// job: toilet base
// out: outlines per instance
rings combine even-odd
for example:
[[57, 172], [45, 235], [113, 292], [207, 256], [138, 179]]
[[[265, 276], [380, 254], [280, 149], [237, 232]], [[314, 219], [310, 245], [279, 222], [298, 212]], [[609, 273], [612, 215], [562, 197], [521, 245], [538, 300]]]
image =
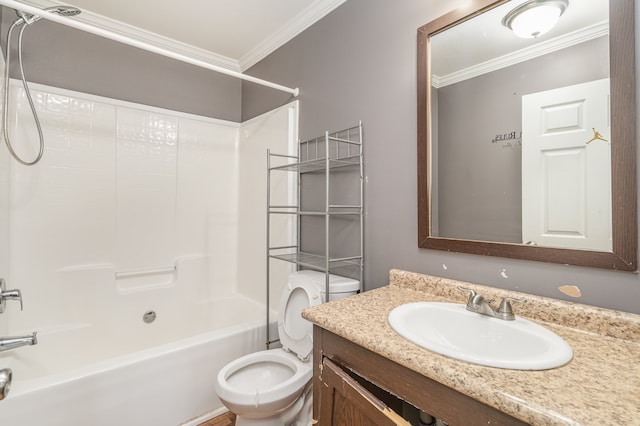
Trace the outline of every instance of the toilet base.
[[313, 399], [311, 390], [303, 393], [299, 399], [290, 407], [286, 410], [276, 415], [264, 418], [246, 418], [242, 416], [236, 415], [236, 426], [310, 426], [312, 418], [312, 404]]

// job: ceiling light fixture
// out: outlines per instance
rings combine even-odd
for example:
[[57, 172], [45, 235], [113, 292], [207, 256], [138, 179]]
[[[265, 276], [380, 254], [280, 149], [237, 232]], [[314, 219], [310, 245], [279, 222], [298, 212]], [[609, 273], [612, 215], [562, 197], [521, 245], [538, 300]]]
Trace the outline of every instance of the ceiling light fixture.
[[553, 28], [570, 3], [568, 0], [530, 0], [518, 6], [509, 12], [502, 20], [502, 24], [512, 30], [518, 37], [525, 38], [536, 38]]

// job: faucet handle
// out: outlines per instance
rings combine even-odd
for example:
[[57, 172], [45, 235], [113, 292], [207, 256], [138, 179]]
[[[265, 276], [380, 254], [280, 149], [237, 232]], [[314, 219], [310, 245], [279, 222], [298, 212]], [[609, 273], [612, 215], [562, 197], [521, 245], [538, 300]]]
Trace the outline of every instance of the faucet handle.
[[506, 320], [515, 320], [515, 315], [512, 309], [511, 302], [525, 303], [527, 301], [523, 299], [514, 298], [510, 297], [505, 297], [500, 304], [496, 312], [497, 315]]
[[23, 311], [23, 304], [21, 295], [21, 291], [16, 289], [14, 290], [6, 290], [6, 283], [4, 279], [0, 279], [0, 313], [4, 313], [6, 306], [6, 300], [18, 300], [20, 303], [20, 307]]
[[476, 306], [480, 304], [484, 299], [484, 297], [476, 292], [475, 290], [463, 287], [461, 286], [456, 287], [460, 290], [465, 291], [469, 293], [469, 297], [467, 303], [468, 306]]
[[468, 292], [469, 294], [469, 301], [471, 301], [471, 299], [477, 295], [477, 292], [475, 290], [467, 288], [460, 286], [458, 286], [457, 289]]

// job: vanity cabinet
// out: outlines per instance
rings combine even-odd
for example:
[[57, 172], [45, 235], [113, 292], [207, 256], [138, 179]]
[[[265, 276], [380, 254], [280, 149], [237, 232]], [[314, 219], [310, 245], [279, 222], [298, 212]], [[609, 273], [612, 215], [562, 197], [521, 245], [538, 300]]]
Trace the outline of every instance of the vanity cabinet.
[[401, 405], [397, 403], [404, 401], [440, 419], [451, 426], [498, 425], [527, 425], [521, 421], [463, 394], [415, 372], [316, 325], [314, 325], [314, 344], [313, 411], [315, 424], [322, 426], [347, 425], [406, 425], [410, 424], [400, 416]]
[[321, 402], [319, 417], [321, 425], [356, 425], [409, 426], [410, 424], [397, 413], [355, 379], [328, 358], [323, 358], [320, 397]]

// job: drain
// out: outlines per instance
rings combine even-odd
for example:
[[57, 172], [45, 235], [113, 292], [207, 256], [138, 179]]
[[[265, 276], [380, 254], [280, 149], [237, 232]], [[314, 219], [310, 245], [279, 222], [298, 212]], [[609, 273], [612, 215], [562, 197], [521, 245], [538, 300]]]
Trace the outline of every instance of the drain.
[[156, 318], [156, 312], [151, 310], [146, 312], [143, 315], [143, 321], [146, 323], [152, 323]]

